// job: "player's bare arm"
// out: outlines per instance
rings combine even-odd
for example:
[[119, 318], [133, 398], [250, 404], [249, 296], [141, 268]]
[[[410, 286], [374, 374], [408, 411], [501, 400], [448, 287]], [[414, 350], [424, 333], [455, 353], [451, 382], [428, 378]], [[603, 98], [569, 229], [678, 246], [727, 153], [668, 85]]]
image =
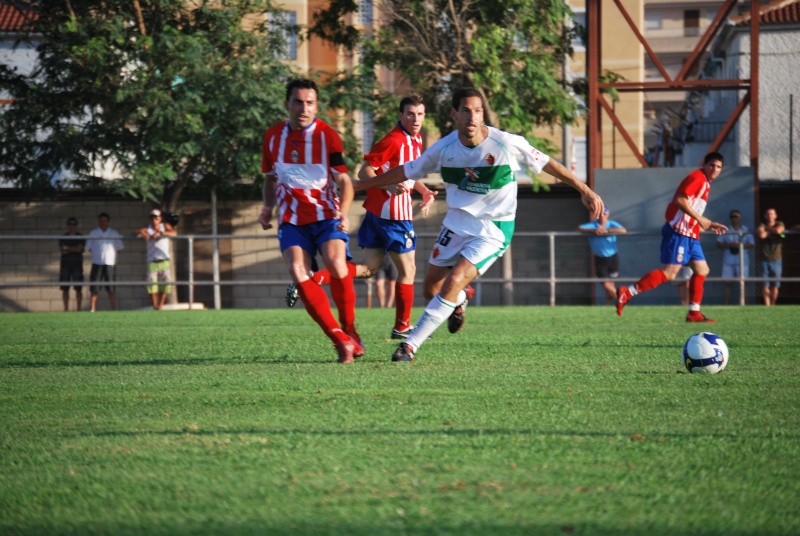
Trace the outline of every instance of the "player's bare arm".
[[263, 208], [257, 220], [262, 224], [262, 229], [267, 230], [272, 228], [271, 220], [272, 216], [273, 208], [276, 202], [276, 194], [275, 190], [276, 184], [276, 177], [274, 173], [269, 173], [265, 175], [264, 183], [262, 189]]
[[353, 181], [347, 173], [333, 173], [333, 178], [338, 188], [340, 201], [339, 206], [339, 213], [338, 218], [340, 222], [338, 229], [346, 234], [349, 230], [349, 220], [348, 215], [354, 196], [354, 188]]
[[[365, 161], [359, 170], [358, 175], [359, 181], [364, 181], [372, 179], [378, 175], [377, 170]], [[376, 186], [378, 187], [385, 190], [393, 195], [400, 195], [409, 190], [403, 182], [380, 186]], [[369, 186], [372, 187], [377, 187], [375, 186]]]
[[579, 180], [557, 160], [550, 159], [548, 163], [544, 166], [543, 170], [553, 176], [580, 192], [582, 202], [589, 211], [591, 216], [598, 219], [603, 212], [605, 207], [603, 202], [599, 195], [592, 191], [586, 184]]
[[367, 180], [356, 181], [353, 185], [356, 191], [363, 190], [368, 188], [384, 186], [401, 183], [407, 180], [404, 171], [404, 166], [400, 165], [395, 167], [384, 173]]
[[679, 194], [675, 200], [675, 204], [686, 214], [695, 219], [702, 230], [709, 230], [719, 235], [724, 234], [728, 230], [727, 226], [717, 222], [714, 222], [695, 211], [690, 205], [688, 197], [684, 194]]
[[431, 190], [424, 184], [420, 181], [415, 181], [414, 186], [415, 190], [422, 195], [423, 199], [422, 203], [419, 206], [424, 216], [428, 216], [429, 210], [434, 201], [438, 191]]

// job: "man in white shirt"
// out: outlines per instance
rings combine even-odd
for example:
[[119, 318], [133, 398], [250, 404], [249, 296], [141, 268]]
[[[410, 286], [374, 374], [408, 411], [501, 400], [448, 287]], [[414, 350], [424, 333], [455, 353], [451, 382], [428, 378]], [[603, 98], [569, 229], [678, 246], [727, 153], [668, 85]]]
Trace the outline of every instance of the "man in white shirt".
[[90, 311], [95, 313], [98, 297], [101, 287], [97, 282], [106, 281], [105, 289], [108, 295], [112, 310], [117, 310], [115, 288], [112, 283], [116, 280], [116, 273], [115, 269], [118, 251], [124, 248], [123, 242], [120, 240], [121, 236], [118, 232], [110, 227], [110, 217], [106, 212], [98, 215], [98, 228], [94, 229], [88, 236], [86, 248], [91, 254], [92, 263], [90, 275], [90, 280], [93, 284], [90, 288]]
[[[753, 235], [749, 233], [748, 228], [741, 223], [741, 215], [740, 211], [733, 209], [729, 215], [731, 226], [726, 233], [717, 237], [717, 247], [724, 250], [723, 257], [722, 278], [730, 278], [749, 277], [749, 254], [747, 250], [753, 248], [755, 244]], [[724, 304], [729, 305], [733, 282], [726, 281], [724, 291]], [[740, 241], [742, 246], [743, 268], [740, 274]]]

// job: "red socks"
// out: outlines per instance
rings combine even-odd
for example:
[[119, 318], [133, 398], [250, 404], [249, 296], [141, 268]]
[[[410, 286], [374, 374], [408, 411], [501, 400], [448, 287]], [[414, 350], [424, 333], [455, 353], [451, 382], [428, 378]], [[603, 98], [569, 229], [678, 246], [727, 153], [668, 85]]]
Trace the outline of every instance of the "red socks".
[[[312, 275], [312, 279], [320, 285], [330, 284], [332, 278], [330, 272], [326, 267], [322, 269], [317, 271]], [[355, 280], [356, 268], [355, 263], [347, 262], [348, 271], [350, 276]]]
[[396, 313], [395, 328], [398, 330], [404, 330], [410, 327], [410, 319], [414, 297], [414, 284], [402, 284], [398, 282], [395, 285]]
[[332, 313], [327, 295], [321, 287], [312, 280], [308, 280], [297, 284], [297, 289], [306, 310], [315, 322], [321, 327], [323, 331], [334, 343], [338, 340], [347, 340], [347, 336], [341, 329]]
[[339, 279], [332, 277], [330, 286], [332, 298], [336, 304], [339, 315], [339, 320], [343, 329], [348, 330], [353, 330], [355, 321], [355, 307], [356, 297], [352, 274], [355, 270], [355, 265], [348, 263], [348, 267], [353, 267], [345, 278]]
[[667, 281], [667, 277], [661, 269], [656, 269], [647, 274], [634, 284], [635, 290], [639, 293], [647, 291], [657, 287]]
[[693, 304], [698, 306], [697, 310], [699, 310], [699, 306], [701, 304], [704, 291], [704, 282], [707, 276], [702, 276], [695, 273], [691, 277], [689, 281], [689, 297], [690, 309]]

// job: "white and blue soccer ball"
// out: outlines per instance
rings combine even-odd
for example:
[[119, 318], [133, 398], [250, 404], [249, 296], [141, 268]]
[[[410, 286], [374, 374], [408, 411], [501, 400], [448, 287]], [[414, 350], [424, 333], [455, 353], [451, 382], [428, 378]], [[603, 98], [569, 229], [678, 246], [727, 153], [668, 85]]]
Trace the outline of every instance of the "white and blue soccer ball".
[[725, 369], [728, 362], [729, 354], [728, 348], [725, 342], [718, 335], [708, 332], [701, 332], [690, 336], [685, 343], [683, 349], [683, 363], [687, 370], [692, 373], [718, 373]]

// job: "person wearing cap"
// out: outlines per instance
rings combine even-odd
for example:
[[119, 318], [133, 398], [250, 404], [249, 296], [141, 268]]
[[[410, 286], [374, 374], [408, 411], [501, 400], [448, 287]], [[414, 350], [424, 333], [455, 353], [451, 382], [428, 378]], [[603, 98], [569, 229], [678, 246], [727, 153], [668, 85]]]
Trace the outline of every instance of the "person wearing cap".
[[616, 298], [616, 287], [612, 280], [619, 277], [619, 261], [616, 234], [627, 233], [626, 228], [619, 223], [609, 219], [610, 209], [606, 208], [598, 219], [578, 226], [577, 231], [589, 235], [589, 243], [594, 259], [595, 277], [607, 279], [602, 283], [606, 296], [605, 303], [609, 306]]
[[[74, 216], [67, 219], [67, 232], [63, 235], [66, 237], [59, 240], [59, 248], [61, 253], [59, 277], [59, 281], [63, 283], [81, 283], [84, 281], [83, 269], [83, 259], [82, 255], [85, 248], [86, 241], [82, 239], [78, 239], [74, 237], [83, 235], [77, 231], [78, 221]], [[61, 286], [64, 311], [69, 311], [69, 284]], [[76, 310], [80, 312], [82, 303], [82, 285], [74, 285], [76, 304]]]
[[171, 280], [170, 243], [167, 236], [175, 236], [177, 233], [171, 224], [162, 222], [162, 212], [158, 209], [153, 209], [149, 214], [150, 224], [137, 230], [135, 234], [146, 241], [147, 282], [151, 283], [147, 287], [147, 292], [151, 297], [153, 309], [158, 310], [162, 309], [171, 290], [171, 286], [165, 283]]

